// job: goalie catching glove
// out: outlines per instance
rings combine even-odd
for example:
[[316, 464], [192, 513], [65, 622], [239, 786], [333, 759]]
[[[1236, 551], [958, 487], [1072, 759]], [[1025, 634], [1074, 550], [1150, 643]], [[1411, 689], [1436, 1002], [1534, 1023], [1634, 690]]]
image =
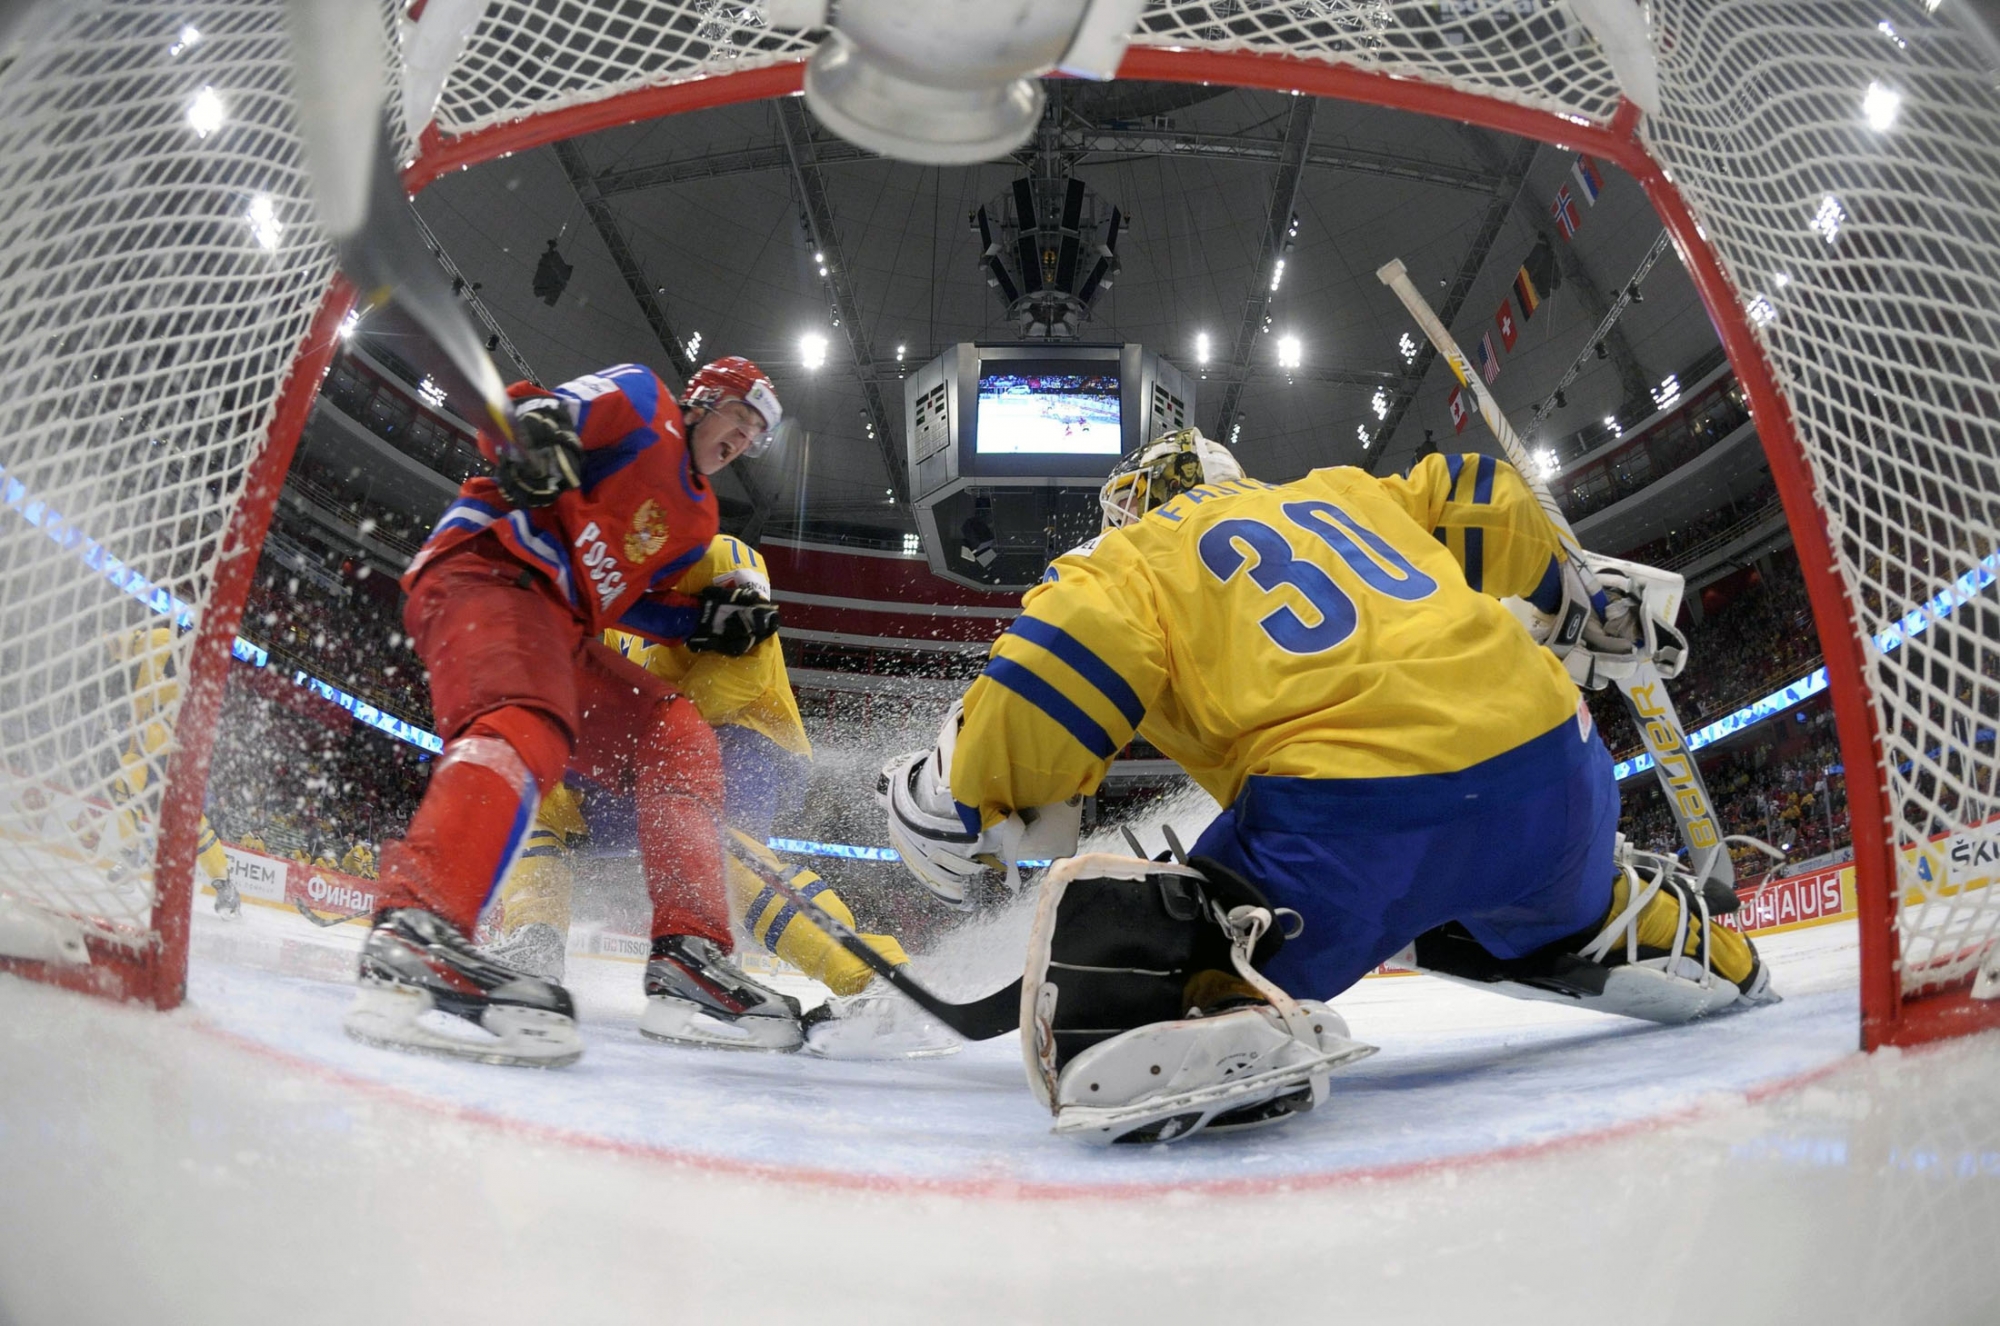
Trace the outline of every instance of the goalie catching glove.
[[694, 652], [716, 652], [732, 657], [741, 657], [777, 632], [781, 626], [779, 608], [754, 589], [746, 586], [711, 585], [698, 594], [700, 605], [697, 627], [685, 640], [685, 647]]
[[1075, 853], [1081, 829], [1082, 798], [1014, 812], [990, 828], [980, 828], [977, 810], [957, 804], [950, 787], [952, 755], [963, 720], [962, 699], [948, 711], [934, 748], [905, 755], [884, 766], [876, 790], [886, 815], [889, 837], [906, 867], [928, 891], [955, 909], [972, 910], [969, 882], [991, 870], [1005, 870], [1009, 889], [1019, 888], [1018, 864], [1024, 861], [1049, 861]]
[[1055, 1132], [1098, 1144], [1164, 1142], [1207, 1130], [1242, 1129], [1281, 1122], [1324, 1101], [1331, 1070], [1374, 1053], [1376, 1048], [1350, 1039], [1344, 1019], [1319, 1002], [1294, 1000], [1257, 970], [1285, 942], [1276, 921], [1297, 915], [1272, 910], [1253, 885], [1209, 862], [1186, 866], [1107, 854], [1086, 854], [1059, 863], [1043, 882], [1022, 987], [1021, 1022], [1024, 1057], [1031, 1089], [1055, 1117]]
[[1571, 557], [1554, 559], [1554, 572], [1531, 597], [1505, 601], [1536, 642], [1552, 650], [1579, 686], [1593, 691], [1630, 677], [1642, 662], [1651, 660], [1663, 679], [1677, 678], [1686, 663], [1686, 639], [1672, 623], [1678, 613], [1684, 581], [1681, 576], [1639, 564], [1587, 553], [1582, 556], [1601, 585], [1601, 593], [1591, 594]]
[[553, 503], [563, 493], [582, 486], [583, 448], [561, 401], [551, 395], [518, 401], [515, 406], [514, 427], [515, 450], [502, 453], [495, 467], [495, 479], [508, 501], [517, 508], [539, 508]]

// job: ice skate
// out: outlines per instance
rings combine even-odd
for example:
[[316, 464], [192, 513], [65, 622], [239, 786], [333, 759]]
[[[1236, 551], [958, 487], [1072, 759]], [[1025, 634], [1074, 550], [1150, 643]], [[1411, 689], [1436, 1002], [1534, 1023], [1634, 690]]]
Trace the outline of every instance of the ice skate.
[[213, 907], [217, 915], [232, 919], [241, 918], [242, 908], [240, 892], [232, 882], [225, 878], [220, 878], [211, 882], [215, 892]]
[[479, 953], [454, 927], [428, 911], [408, 907], [379, 914], [361, 952], [358, 995], [343, 1024], [349, 1037], [382, 1048], [422, 1052], [506, 1065], [556, 1067], [575, 1062], [582, 1054], [571, 997], [561, 985], [516, 971]]
[[557, 926], [541, 922], [533, 922], [511, 930], [495, 941], [480, 947], [479, 951], [484, 957], [500, 963], [519, 973], [558, 983], [563, 979], [566, 962], [566, 940]]
[[790, 1051], [800, 1048], [804, 1038], [797, 1001], [761, 985], [741, 972], [708, 940], [685, 935], [657, 938], [645, 974], [646, 1007], [639, 1021], [640, 1034], [662, 1042], [726, 1049]]
[[815, 1055], [831, 1059], [864, 1060], [934, 1057], [956, 1054], [964, 1042], [911, 1001], [879, 979], [857, 994], [830, 999], [804, 1017], [805, 1047]]

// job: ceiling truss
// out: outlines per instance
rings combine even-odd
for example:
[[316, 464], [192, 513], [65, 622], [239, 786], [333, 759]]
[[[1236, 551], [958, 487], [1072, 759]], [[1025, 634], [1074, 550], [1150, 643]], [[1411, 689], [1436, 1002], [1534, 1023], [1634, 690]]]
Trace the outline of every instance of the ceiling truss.
[[821, 255], [839, 329], [845, 334], [852, 364], [864, 398], [864, 410], [883, 459], [891, 494], [898, 508], [908, 511], [910, 499], [905, 469], [879, 380], [874, 373], [875, 361], [829, 203], [810, 122], [799, 98], [785, 97], [773, 103], [784, 143], [792, 182], [798, 196], [812, 243]]
[[[669, 320], [658, 289], [649, 281], [578, 144], [572, 140], [559, 140], [553, 145], [556, 156], [629, 291], [678, 376], [677, 391], [696, 367]], [[730, 466], [730, 472], [751, 503], [751, 516], [737, 532], [746, 542], [756, 545], [774, 504], [774, 495], [763, 486], [746, 462]]]
[[1226, 443], [1234, 440], [1232, 435], [1242, 391], [1260, 337], [1266, 332], [1272, 298], [1278, 284], [1279, 265], [1292, 237], [1291, 226], [1310, 143], [1312, 124], [1317, 98], [1296, 97], [1288, 117], [1271, 192], [1265, 233], [1226, 373], [1229, 379], [1224, 389], [1215, 436]]

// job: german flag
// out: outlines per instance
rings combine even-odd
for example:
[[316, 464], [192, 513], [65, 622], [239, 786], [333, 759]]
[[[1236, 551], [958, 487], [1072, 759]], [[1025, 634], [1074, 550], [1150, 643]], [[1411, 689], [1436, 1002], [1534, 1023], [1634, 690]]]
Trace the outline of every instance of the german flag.
[[1531, 319], [1540, 304], [1559, 286], [1559, 277], [1552, 247], [1547, 236], [1542, 235], [1519, 270], [1514, 283], [1515, 294], [1524, 319]]

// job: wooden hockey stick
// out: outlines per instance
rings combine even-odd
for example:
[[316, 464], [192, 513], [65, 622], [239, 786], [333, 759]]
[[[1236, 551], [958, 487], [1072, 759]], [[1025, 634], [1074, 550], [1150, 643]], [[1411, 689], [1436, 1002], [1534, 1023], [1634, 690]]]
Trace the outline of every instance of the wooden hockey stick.
[[[1617, 686], [1645, 746], [1686, 845], [1696, 877], [1719, 886], [1709, 891], [1713, 910], [1735, 910], [1735, 867], [1727, 852], [1711, 798], [1687, 742], [1685, 730], [1653, 660], [1648, 656]], [[1472, 391], [1480, 414], [1558, 532], [1569, 563], [1592, 596], [1602, 593], [1602, 585], [1585, 560], [1574, 532], [1546, 483], [1537, 475], [1528, 449], [1505, 417], [1484, 382], [1408, 276], [1401, 259], [1393, 259], [1378, 270], [1378, 278], [1396, 294], [1461, 383]]]
[[967, 1003], [950, 1003], [931, 993], [898, 965], [891, 963], [862, 940], [854, 930], [797, 891], [784, 876], [731, 840], [726, 843], [732, 856], [799, 911], [808, 922], [815, 925], [917, 1005], [960, 1036], [976, 1042], [1018, 1030], [1020, 1023], [1021, 980], [1017, 979], [995, 993]]

